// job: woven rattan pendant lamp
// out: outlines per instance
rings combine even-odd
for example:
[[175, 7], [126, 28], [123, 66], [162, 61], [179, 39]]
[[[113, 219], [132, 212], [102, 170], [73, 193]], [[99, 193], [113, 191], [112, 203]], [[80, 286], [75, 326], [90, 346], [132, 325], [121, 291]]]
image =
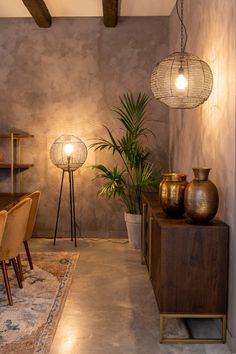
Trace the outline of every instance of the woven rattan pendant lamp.
[[157, 64], [152, 72], [151, 81], [151, 88], [155, 98], [172, 108], [190, 109], [198, 106], [207, 100], [212, 90], [213, 82], [213, 78], [211, 70], [208, 64], [196, 56], [192, 54], [185, 52], [187, 41], [187, 31], [183, 21], [183, 4], [184, 0], [176, 0], [176, 9], [181, 25], [181, 52], [175, 52], [166, 57]]

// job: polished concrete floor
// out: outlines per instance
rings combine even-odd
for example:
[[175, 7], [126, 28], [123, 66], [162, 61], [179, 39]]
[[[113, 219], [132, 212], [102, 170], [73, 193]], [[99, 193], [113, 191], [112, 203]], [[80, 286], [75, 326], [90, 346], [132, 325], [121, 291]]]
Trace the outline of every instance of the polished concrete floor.
[[[62, 315], [51, 349], [50, 354], [187, 354], [229, 354], [227, 346], [222, 344], [159, 344], [159, 332], [158, 311], [155, 299], [146, 268], [140, 264], [140, 251], [130, 249], [126, 240], [79, 239], [77, 249], [80, 253], [80, 257]], [[46, 239], [31, 239], [30, 246], [32, 251], [75, 251], [72, 242], [67, 239], [57, 240], [56, 246], [52, 245], [52, 240]], [[209, 328], [205, 328], [206, 333]]]

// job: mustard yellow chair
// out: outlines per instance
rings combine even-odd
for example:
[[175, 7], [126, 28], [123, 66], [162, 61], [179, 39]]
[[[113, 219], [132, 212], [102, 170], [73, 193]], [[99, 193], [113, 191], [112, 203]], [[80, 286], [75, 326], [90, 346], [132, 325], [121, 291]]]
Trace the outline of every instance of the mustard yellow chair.
[[22, 285], [20, 273], [16, 259], [18, 257], [20, 248], [22, 244], [26, 230], [27, 224], [29, 217], [30, 209], [32, 202], [31, 198], [25, 198], [14, 206], [8, 211], [7, 216], [5, 227], [1, 241], [0, 246], [0, 259], [4, 281], [8, 297], [9, 305], [13, 305], [12, 297], [10, 287], [6, 265], [6, 261], [10, 260], [13, 266], [17, 279], [20, 288], [22, 288]]
[[28, 245], [28, 241], [32, 236], [33, 231], [36, 219], [41, 193], [40, 191], [36, 191], [26, 197], [28, 197], [31, 198], [32, 202], [30, 211], [29, 215], [29, 219], [27, 224], [26, 233], [25, 231], [24, 241], [23, 241], [27, 256], [30, 267], [30, 269], [33, 269], [33, 265], [31, 256], [30, 251]]
[[0, 212], [0, 246], [1, 244], [1, 243], [3, 235], [5, 228], [6, 221], [7, 217], [7, 212], [8, 211], [4, 210]]

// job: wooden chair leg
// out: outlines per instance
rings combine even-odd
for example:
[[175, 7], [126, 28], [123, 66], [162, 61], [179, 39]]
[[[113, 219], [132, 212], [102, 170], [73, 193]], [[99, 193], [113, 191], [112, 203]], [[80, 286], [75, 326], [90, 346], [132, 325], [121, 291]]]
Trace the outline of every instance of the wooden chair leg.
[[13, 302], [11, 293], [9, 280], [7, 272], [7, 269], [5, 261], [0, 261], [4, 280], [4, 281], [6, 289], [9, 305], [13, 306]]
[[22, 242], [24, 243], [24, 245], [27, 256], [31, 271], [32, 269], [33, 271], [33, 265], [31, 256], [28, 245], [27, 241]]
[[20, 274], [21, 280], [22, 282], [24, 280], [23, 276], [23, 272], [22, 267], [20, 253], [17, 257], [17, 261], [18, 269]]
[[17, 262], [15, 258], [10, 259], [12, 260], [13, 267], [17, 278], [18, 284], [20, 288], [24, 288], [23, 287], [20, 274], [18, 267]]

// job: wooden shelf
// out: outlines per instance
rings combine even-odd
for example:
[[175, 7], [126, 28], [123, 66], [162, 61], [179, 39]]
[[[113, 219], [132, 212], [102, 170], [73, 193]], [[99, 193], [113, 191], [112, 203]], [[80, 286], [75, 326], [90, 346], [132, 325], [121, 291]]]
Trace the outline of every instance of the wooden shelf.
[[23, 132], [11, 132], [7, 133], [4, 133], [0, 134], [0, 140], [8, 140], [10, 144], [10, 162], [0, 162], [0, 170], [10, 170], [11, 178], [11, 192], [12, 194], [17, 191], [16, 185], [18, 179], [19, 187], [19, 191], [21, 191], [21, 181], [20, 172], [24, 170], [26, 170], [34, 166], [32, 163], [22, 163], [21, 160], [21, 139], [29, 138], [33, 138], [34, 136], [30, 134]]
[[[35, 135], [27, 134], [17, 133], [13, 133], [13, 139], [14, 139], [18, 140], [16, 139], [29, 138], [33, 138], [34, 136]], [[11, 134], [0, 134], [0, 139], [11, 139]]]
[[[18, 164], [14, 164], [13, 168], [16, 169], [27, 169], [34, 166], [34, 164], [25, 164], [22, 163]], [[9, 163], [0, 163], [0, 169], [11, 169], [11, 164]]]

